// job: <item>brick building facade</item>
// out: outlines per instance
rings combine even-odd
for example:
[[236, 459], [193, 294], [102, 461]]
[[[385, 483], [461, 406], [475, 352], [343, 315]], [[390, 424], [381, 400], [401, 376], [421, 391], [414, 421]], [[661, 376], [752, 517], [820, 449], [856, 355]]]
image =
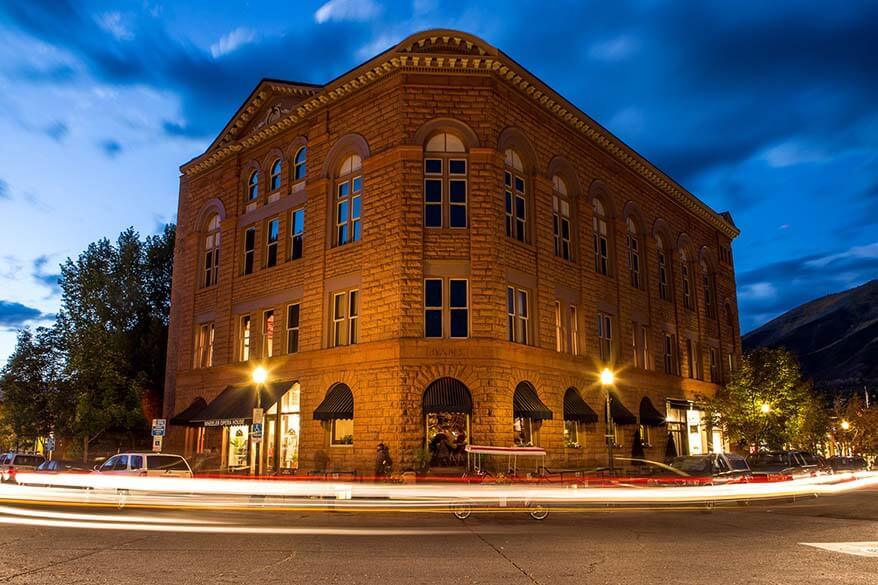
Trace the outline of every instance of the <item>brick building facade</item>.
[[[258, 391], [264, 409], [281, 407], [281, 425], [266, 418], [260, 472], [281, 468], [372, 471], [378, 443], [386, 444], [398, 470], [427, 458], [436, 466], [458, 463], [461, 443], [544, 446], [549, 465], [580, 466], [606, 463], [605, 408], [608, 391], [620, 454], [628, 456], [638, 435], [648, 458], [663, 459], [671, 432], [676, 451], [709, 449], [712, 439], [695, 406], [698, 395], [711, 395], [739, 360], [740, 344], [731, 242], [738, 233], [729, 215], [716, 213], [500, 51], [477, 38], [455, 31], [428, 31], [414, 36], [322, 87], [264, 79], [205, 153], [182, 166], [164, 414], [173, 418], [167, 446], [187, 452], [213, 451], [227, 469], [257, 464], [247, 424]], [[259, 391], [249, 379], [255, 366], [265, 366], [270, 378]], [[614, 385], [603, 387], [598, 378], [605, 366], [616, 372]]]

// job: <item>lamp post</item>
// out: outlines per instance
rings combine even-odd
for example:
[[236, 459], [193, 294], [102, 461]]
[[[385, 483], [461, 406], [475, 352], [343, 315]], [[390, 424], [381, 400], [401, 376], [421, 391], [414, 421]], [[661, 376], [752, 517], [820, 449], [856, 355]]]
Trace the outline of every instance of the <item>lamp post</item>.
[[[251, 376], [256, 392], [256, 405], [254, 409], [252, 421], [255, 425], [257, 412], [259, 412], [260, 416], [259, 424], [262, 424], [261, 415], [261, 401], [262, 385], [266, 382], [268, 374], [267, 370], [263, 366], [258, 366], [252, 371]], [[262, 449], [260, 448], [263, 438], [261, 432], [259, 442], [254, 441], [254, 467], [257, 473], [259, 473], [261, 466]]]
[[606, 427], [605, 438], [607, 446], [608, 462], [609, 470], [611, 474], [614, 472], [614, 461], [613, 452], [614, 436], [611, 409], [611, 404], [610, 387], [614, 382], [614, 373], [608, 368], [604, 368], [600, 374], [600, 382], [605, 391], [605, 413]]

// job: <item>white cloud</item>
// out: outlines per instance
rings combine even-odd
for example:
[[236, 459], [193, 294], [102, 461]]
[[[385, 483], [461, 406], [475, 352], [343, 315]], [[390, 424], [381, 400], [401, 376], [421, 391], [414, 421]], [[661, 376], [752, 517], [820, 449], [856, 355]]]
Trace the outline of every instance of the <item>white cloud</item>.
[[117, 12], [108, 12], [100, 15], [96, 18], [98, 25], [104, 30], [112, 35], [118, 40], [130, 40], [134, 38], [133, 32], [127, 27], [123, 21], [121, 13]]
[[639, 45], [638, 41], [634, 38], [628, 35], [623, 35], [591, 45], [588, 51], [588, 56], [594, 60], [607, 61], [617, 61], [622, 60], [632, 55], [638, 49]]
[[861, 246], [855, 246], [843, 252], [832, 254], [806, 261], [804, 265], [815, 268], [822, 268], [835, 261], [854, 258], [878, 258], [878, 242], [873, 243]]
[[796, 141], [790, 141], [774, 146], [763, 153], [762, 157], [771, 167], [778, 168], [782, 168], [807, 163], [824, 161], [827, 157], [823, 152], [817, 149], [806, 146]]
[[766, 299], [775, 298], [777, 291], [773, 284], [766, 282], [760, 282], [749, 285], [746, 285], [739, 290], [739, 297], [747, 299]]
[[242, 46], [254, 42], [257, 37], [256, 32], [244, 27], [238, 27], [220, 38], [218, 41], [210, 46], [210, 52], [213, 57], [217, 58], [235, 51]]
[[364, 21], [369, 19], [378, 14], [380, 7], [371, 0], [330, 0], [318, 8], [314, 15], [315, 21], [320, 24], [330, 21]]

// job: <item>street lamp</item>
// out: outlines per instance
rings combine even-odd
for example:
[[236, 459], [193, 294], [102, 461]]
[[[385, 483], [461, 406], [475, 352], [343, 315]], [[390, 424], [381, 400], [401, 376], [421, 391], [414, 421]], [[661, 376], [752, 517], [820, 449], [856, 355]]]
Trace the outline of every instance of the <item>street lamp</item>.
[[605, 438], [607, 446], [608, 460], [608, 465], [611, 475], [614, 471], [614, 463], [613, 450], [614, 436], [612, 424], [610, 386], [614, 384], [614, 373], [608, 368], [604, 368], [600, 374], [600, 382], [605, 390], [605, 413], [606, 427]]
[[769, 413], [771, 409], [770, 405], [766, 402], [763, 402], [760, 407], [760, 412], [764, 415]]
[[842, 430], [847, 431], [849, 430], [851, 426], [849, 422], [850, 421], [844, 420], [841, 422], [841, 426]]
[[[261, 366], [256, 366], [251, 373], [252, 382], [254, 382], [256, 394], [256, 403], [252, 422], [256, 424], [256, 411], [261, 411], [261, 386], [266, 382], [268, 375], [267, 370]], [[254, 441], [254, 447], [255, 469], [259, 472], [262, 454], [261, 446], [261, 435], [258, 443]], [[263, 424], [261, 419], [258, 424]]]

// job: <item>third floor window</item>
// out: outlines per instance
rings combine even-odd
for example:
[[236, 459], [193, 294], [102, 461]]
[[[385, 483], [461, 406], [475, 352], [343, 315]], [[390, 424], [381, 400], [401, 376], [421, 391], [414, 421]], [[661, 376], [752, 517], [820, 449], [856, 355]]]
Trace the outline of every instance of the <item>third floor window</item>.
[[507, 149], [505, 155], [504, 188], [506, 227], [506, 235], [521, 242], [528, 242], [527, 227], [527, 192], [523, 164], [519, 155], [513, 149]]
[[570, 202], [569, 204], [567, 185], [563, 179], [557, 175], [553, 177], [553, 227], [554, 249], [554, 255], [569, 261], [571, 257]]
[[250, 227], [245, 230], [244, 239], [243, 273], [246, 275], [252, 273], [254, 269], [255, 253], [256, 227]]
[[358, 289], [353, 289], [332, 294], [332, 327], [330, 343], [331, 347], [357, 344], [358, 339], [359, 293]]
[[424, 172], [424, 227], [437, 227], [466, 228], [468, 224], [467, 217], [467, 204], [468, 194], [466, 150], [462, 140], [450, 133], [440, 133], [433, 136], [425, 145]]
[[604, 208], [602, 203], [598, 199], [594, 199], [593, 206], [593, 236], [594, 262], [595, 272], [609, 277], [609, 258], [608, 227]]
[[362, 172], [362, 159], [357, 155], [351, 155], [345, 159], [340, 168], [339, 177], [336, 181], [335, 188], [336, 199], [335, 206], [335, 245], [339, 246], [361, 240], [361, 217], [363, 177]]
[[290, 217], [290, 234], [291, 238], [290, 247], [290, 259], [298, 259], [302, 257], [303, 251], [304, 228], [305, 212], [304, 207], [293, 211]]

